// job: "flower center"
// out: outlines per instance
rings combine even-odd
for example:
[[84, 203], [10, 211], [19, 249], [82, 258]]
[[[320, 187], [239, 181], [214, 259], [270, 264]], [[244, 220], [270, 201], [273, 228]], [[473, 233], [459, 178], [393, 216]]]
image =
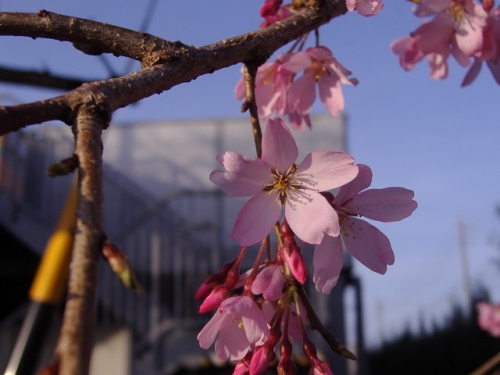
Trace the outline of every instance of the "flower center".
[[283, 206], [286, 201], [286, 199], [290, 197], [290, 193], [299, 189], [302, 189], [303, 187], [301, 183], [295, 179], [295, 172], [298, 165], [292, 164], [288, 169], [284, 175], [279, 171], [277, 169], [271, 170], [271, 173], [273, 181], [269, 183], [265, 184], [263, 191], [270, 193], [277, 193], [280, 201]]
[[450, 5], [450, 6], [447, 10], [448, 13], [454, 17], [456, 23], [460, 23], [463, 19], [464, 15], [464, 9], [462, 4], [454, 3]]
[[312, 61], [313, 61], [311, 66], [305, 70], [305, 73], [312, 73], [314, 77], [316, 82], [318, 82], [322, 76], [322, 75], [327, 74], [328, 74], [328, 72], [325, 66], [322, 62], [312, 59]]

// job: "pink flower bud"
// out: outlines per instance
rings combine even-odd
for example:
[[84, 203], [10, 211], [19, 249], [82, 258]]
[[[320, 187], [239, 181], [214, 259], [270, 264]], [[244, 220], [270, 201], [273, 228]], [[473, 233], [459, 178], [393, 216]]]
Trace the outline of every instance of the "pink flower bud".
[[218, 308], [223, 301], [227, 298], [229, 294], [228, 290], [225, 287], [219, 286], [214, 288], [210, 294], [206, 298], [200, 306], [199, 309], [199, 313], [206, 313], [214, 309]]
[[218, 283], [215, 281], [208, 281], [208, 277], [200, 286], [196, 292], [195, 295], [195, 300], [198, 300], [206, 298], [212, 291]]
[[281, 5], [282, 1], [283, 0], [266, 0], [260, 10], [260, 14], [262, 17], [266, 17], [275, 15]]
[[284, 256], [284, 260], [288, 265], [292, 273], [296, 280], [303, 284], [304, 284], [307, 278], [308, 273], [307, 266], [303, 257], [298, 247], [285, 247], [284, 252], [283, 250]]
[[312, 375], [333, 375], [333, 373], [328, 363], [326, 362], [316, 361], [311, 369], [309, 373]]
[[250, 374], [255, 375], [263, 374], [267, 369], [269, 365], [276, 357], [274, 350], [274, 346], [271, 348], [267, 343], [262, 346], [258, 348], [252, 357], [250, 364]]

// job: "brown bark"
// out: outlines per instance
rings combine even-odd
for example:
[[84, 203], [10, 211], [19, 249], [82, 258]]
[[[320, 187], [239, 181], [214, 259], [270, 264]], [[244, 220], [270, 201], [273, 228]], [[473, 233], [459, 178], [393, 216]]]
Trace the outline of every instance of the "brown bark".
[[74, 126], [75, 138], [75, 152], [79, 161], [79, 182], [77, 220], [76, 232], [69, 277], [68, 294], [56, 355], [60, 366], [59, 374], [84, 375], [88, 373], [93, 340], [93, 332], [98, 259], [103, 242], [102, 217], [102, 150], [101, 136], [102, 130], [108, 125], [109, 118], [108, 114], [103, 115], [99, 108], [91, 100], [80, 108], [76, 117]]
[[[163, 92], [181, 83], [188, 82], [204, 74], [211, 73], [238, 63], [246, 63], [250, 65], [258, 65], [262, 63], [279, 48], [300, 36], [326, 23], [333, 18], [346, 12], [345, 4], [338, 0], [329, 0], [320, 8], [309, 8], [286, 20], [262, 29], [202, 47], [187, 46], [179, 42], [169, 42], [156, 38], [150, 43], [143, 33], [138, 33], [128, 30], [125, 37], [116, 31], [114, 26], [58, 15], [43, 16], [11, 13], [0, 13], [0, 35], [16, 35], [31, 36], [35, 35], [95, 46], [99, 50], [140, 60], [144, 68], [140, 71], [121, 77], [86, 84], [64, 95], [43, 101], [16, 106], [0, 107], [0, 135], [34, 124], [51, 120], [60, 120], [68, 124], [72, 124], [74, 109], [90, 94], [98, 99], [97, 105], [106, 107], [112, 112], [149, 96]], [[67, 21], [53, 24], [49, 20], [62, 18]], [[137, 41], [142, 47], [132, 47], [129, 41]], [[91, 27], [86, 24], [95, 25], [93, 32], [85, 33]], [[24, 28], [18, 25], [24, 20], [28, 20]]]

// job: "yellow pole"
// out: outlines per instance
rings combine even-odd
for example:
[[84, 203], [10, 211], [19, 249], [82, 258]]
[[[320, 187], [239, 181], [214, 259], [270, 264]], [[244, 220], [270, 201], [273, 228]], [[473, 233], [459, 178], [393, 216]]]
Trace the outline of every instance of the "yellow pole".
[[73, 234], [76, 222], [77, 192], [77, 184], [75, 183], [69, 193], [55, 229], [46, 245], [45, 250], [29, 292], [30, 304], [4, 375], [30, 375], [34, 373], [41, 344], [53, 313], [62, 300], [66, 285], [73, 242]]
[[58, 305], [61, 301], [65, 290], [73, 241], [73, 236], [76, 220], [77, 194], [76, 183], [69, 193], [64, 207], [62, 211], [57, 225], [46, 246], [45, 251], [30, 289], [29, 295], [31, 300], [43, 303], [48, 303], [54, 305]]

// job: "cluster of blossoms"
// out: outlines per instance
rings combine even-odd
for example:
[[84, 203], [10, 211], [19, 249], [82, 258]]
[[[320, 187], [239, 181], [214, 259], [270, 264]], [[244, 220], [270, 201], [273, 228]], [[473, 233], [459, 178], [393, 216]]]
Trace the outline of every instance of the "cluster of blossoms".
[[[264, 27], [287, 18], [301, 10], [306, 5], [306, 1], [302, 0], [293, 0], [289, 3], [283, 5], [283, 0], [266, 0], [260, 10], [260, 15], [264, 18], [264, 22], [259, 26]], [[383, 4], [381, 0], [346, 0], [346, 5], [349, 12], [356, 10], [360, 15], [367, 16], [372, 16], [377, 14], [383, 9]]]
[[[218, 273], [208, 276], [197, 292], [195, 298], [202, 301], [199, 312], [206, 313], [215, 310], [215, 314], [198, 335], [200, 347], [207, 349], [215, 343], [215, 354], [223, 361], [237, 361], [233, 374], [263, 374], [280, 353], [277, 368], [279, 374], [294, 374], [296, 370], [292, 355], [292, 345], [301, 347], [310, 364], [310, 375], [332, 375], [329, 364], [320, 359], [308, 333], [309, 328], [318, 330], [332, 349], [344, 357], [355, 359], [352, 354], [322, 326], [303, 288], [308, 278], [308, 267], [299, 243], [311, 245], [313, 273], [312, 279], [318, 292], [329, 294], [341, 275], [344, 249], [370, 269], [383, 275], [394, 262], [394, 256], [389, 239], [375, 227], [359, 217], [385, 222], [399, 221], [407, 217], [417, 208], [412, 191], [403, 188], [369, 189], [373, 174], [368, 166], [354, 163], [354, 159], [347, 153], [335, 151], [316, 151], [307, 155], [302, 162], [297, 163], [299, 152], [292, 134], [281, 118], [272, 119], [272, 115], [288, 116], [291, 126], [297, 129], [311, 127], [309, 114], [317, 95], [331, 115], [337, 115], [345, 106], [340, 84], [357, 85], [357, 80], [349, 77], [351, 73], [340, 64], [324, 45], [303, 50], [307, 35], [299, 39], [289, 51], [260, 66], [252, 80], [254, 93], [242, 78], [234, 90], [239, 100], [254, 99], [260, 117], [267, 120], [261, 139], [256, 139], [262, 148], [259, 157], [250, 159], [236, 152], [223, 152], [216, 157], [224, 170], [213, 171], [209, 179], [229, 195], [250, 198], [238, 214], [231, 237], [242, 246], [237, 257], [222, 267]], [[294, 0], [284, 5], [282, 0], [266, 0], [260, 11], [264, 27], [288, 18], [306, 6], [306, 0]], [[346, 0], [347, 9], [365, 16], [376, 15], [383, 7], [381, 0]], [[252, 268], [243, 273], [240, 268], [248, 247], [260, 242], [260, 248]], [[276, 239], [275, 252], [271, 251], [270, 234], [274, 231]]]
[[[332, 374], [328, 364], [320, 360], [306, 330], [306, 323], [314, 320], [314, 313], [302, 288], [307, 279], [308, 268], [297, 240], [314, 245], [313, 268], [313, 280], [318, 291], [328, 294], [338, 280], [342, 266], [342, 242], [348, 251], [371, 270], [383, 274], [394, 261], [394, 255], [388, 238], [372, 225], [357, 218], [361, 216], [371, 219], [386, 222], [396, 221], [408, 217], [417, 207], [412, 191], [402, 188], [368, 189], [372, 176], [371, 169], [364, 165], [355, 165], [351, 156], [343, 152], [331, 151], [318, 151], [308, 154], [300, 164], [296, 164], [298, 150], [293, 136], [283, 121], [279, 118], [268, 120], [263, 133], [261, 158], [249, 159], [235, 152], [223, 152], [216, 157], [225, 170], [212, 172], [210, 179], [226, 193], [235, 196], [251, 196], [238, 215], [231, 236], [243, 246], [237, 258], [223, 267], [219, 273], [209, 276], [199, 289], [196, 298], [204, 300], [199, 308], [202, 313], [217, 309], [214, 316], [198, 335], [200, 346], [208, 349], [215, 341], [215, 352], [220, 359], [239, 361], [234, 371], [238, 374], [261, 374], [274, 359], [278, 342], [280, 355], [278, 370], [285, 374], [293, 374], [292, 343], [299, 342], [311, 364], [313, 374]], [[240, 265], [248, 246], [261, 242], [260, 250], [252, 269], [240, 274]], [[277, 238], [276, 253], [271, 257], [268, 235], [274, 230]], [[336, 342], [330, 345], [342, 355], [353, 358], [341, 343]], [[328, 190], [339, 188], [336, 197]]]
[[494, 9], [494, 0], [483, 0], [481, 4], [474, 0], [410, 0], [417, 4], [413, 9], [413, 13], [418, 17], [434, 17], [429, 21], [424, 21], [410, 36], [394, 41], [391, 45], [392, 51], [399, 56], [400, 65], [407, 71], [412, 69], [416, 64], [427, 56], [430, 67], [430, 74], [433, 79], [445, 79], [448, 74], [448, 56], [453, 56], [460, 66], [470, 67], [463, 81], [462, 86], [468, 85], [474, 81], [480, 70], [483, 62], [486, 62], [496, 81], [500, 84], [500, 8]]
[[[349, 78], [351, 72], [341, 65], [333, 56], [331, 50], [324, 46], [317, 46], [303, 51], [292, 51], [280, 54], [276, 60], [268, 62], [259, 67], [255, 84], [256, 99], [260, 117], [265, 119], [275, 114], [289, 117], [290, 123], [295, 129], [303, 129], [311, 126], [309, 113], [316, 98], [316, 86], [318, 90], [320, 100], [331, 114], [335, 116], [344, 108], [344, 100], [340, 84], [357, 85], [358, 81], [354, 78]], [[283, 5], [281, 0], [266, 0], [259, 13], [265, 20], [260, 27], [265, 27], [289, 17], [305, 7], [306, 1], [300, 0], [294, 0], [290, 3]], [[346, 5], [349, 11], [357, 10], [360, 15], [369, 16], [377, 14], [383, 7], [381, 0], [349, 0]], [[236, 86], [235, 93], [238, 100], [245, 99], [245, 85], [242, 78]], [[302, 47], [305, 40], [301, 40]]]
[[500, 337], [500, 305], [495, 305], [485, 302], [481, 302], [476, 305], [478, 312], [478, 323], [481, 328], [486, 331], [490, 334], [495, 337]]

